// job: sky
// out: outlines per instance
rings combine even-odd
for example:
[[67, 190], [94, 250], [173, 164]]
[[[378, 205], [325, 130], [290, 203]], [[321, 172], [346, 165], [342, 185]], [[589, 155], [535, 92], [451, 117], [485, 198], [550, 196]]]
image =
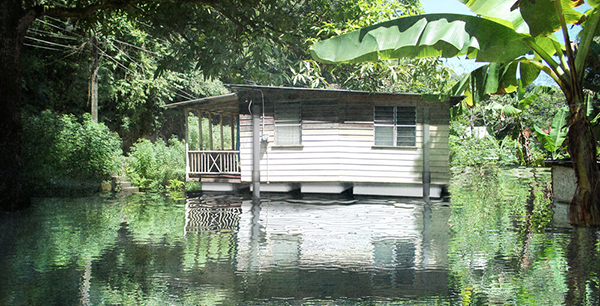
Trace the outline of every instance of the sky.
[[457, 0], [420, 0], [426, 13], [454, 13], [467, 14], [474, 15], [463, 3]]

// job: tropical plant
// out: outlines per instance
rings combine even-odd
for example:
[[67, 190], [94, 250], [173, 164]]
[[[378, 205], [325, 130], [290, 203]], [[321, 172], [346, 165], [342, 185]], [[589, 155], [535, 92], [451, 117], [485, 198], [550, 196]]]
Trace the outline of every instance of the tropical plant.
[[514, 100], [516, 103], [501, 103], [494, 101], [486, 106], [493, 111], [497, 121], [504, 121], [508, 118], [514, 118], [514, 130], [516, 130], [516, 135], [510, 135], [517, 139], [516, 140], [518, 144], [517, 153], [519, 162], [524, 165], [538, 164], [533, 157], [531, 149], [530, 136], [532, 128], [525, 125], [525, 116], [526, 112], [542, 93], [551, 93], [555, 90], [551, 87], [546, 87], [542, 86], [534, 87], [530, 92], [526, 94], [526, 88], [521, 86], [517, 91], [510, 94], [508, 94], [510, 100]]
[[24, 144], [25, 152], [24, 156], [25, 172], [28, 184], [28, 189], [33, 194], [39, 196], [73, 195], [78, 196], [83, 193], [99, 191], [101, 182], [110, 178], [111, 173], [117, 170], [121, 165], [122, 158], [121, 141], [117, 134], [111, 131], [104, 124], [93, 122], [90, 115], [86, 114], [82, 120], [72, 115], [60, 115], [48, 110], [38, 115], [25, 114], [24, 119]]
[[[557, 0], [462, 0], [476, 15], [435, 14], [404, 17], [364, 28], [317, 43], [311, 49], [314, 59], [329, 63], [375, 61], [399, 58], [453, 57], [461, 55], [491, 64], [471, 74], [471, 81], [458, 86], [476, 96], [483, 94], [514, 92], [518, 88], [530, 84], [542, 70], [557, 83], [565, 95], [569, 111], [568, 147], [577, 181], [577, 187], [570, 210], [571, 222], [575, 224], [600, 224], [600, 178], [596, 161], [596, 141], [584, 102], [583, 79], [586, 73], [586, 61], [595, 43], [594, 39], [600, 24], [599, 1], [586, 1], [592, 8], [583, 14], [574, 9], [585, 1]], [[583, 29], [580, 34], [579, 44], [572, 43], [568, 30], [571, 24], [581, 25]], [[565, 44], [560, 43], [554, 33], [561, 30]]]
[[185, 177], [185, 147], [183, 142], [174, 137], [169, 140], [167, 145], [161, 138], [154, 143], [147, 139], [141, 139], [133, 145], [127, 161], [127, 178], [135, 185], [145, 190], [158, 191], [163, 191], [166, 187], [177, 185], [177, 181], [184, 181]]
[[552, 123], [552, 127], [548, 133], [538, 126], [534, 125], [535, 133], [538, 139], [546, 150], [549, 151], [553, 160], [558, 158], [565, 148], [564, 148], [563, 144], [567, 136], [567, 125], [568, 108], [563, 106], [556, 114]]

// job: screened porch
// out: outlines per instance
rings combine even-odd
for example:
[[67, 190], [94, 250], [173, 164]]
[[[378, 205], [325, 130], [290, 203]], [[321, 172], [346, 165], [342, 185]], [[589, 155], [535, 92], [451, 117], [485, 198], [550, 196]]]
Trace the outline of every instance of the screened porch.
[[185, 116], [186, 152], [186, 180], [190, 180], [210, 182], [215, 181], [238, 182], [240, 178], [239, 135], [238, 102], [236, 94], [227, 94], [225, 95], [205, 98], [171, 104], [164, 107], [171, 108], [183, 108]]

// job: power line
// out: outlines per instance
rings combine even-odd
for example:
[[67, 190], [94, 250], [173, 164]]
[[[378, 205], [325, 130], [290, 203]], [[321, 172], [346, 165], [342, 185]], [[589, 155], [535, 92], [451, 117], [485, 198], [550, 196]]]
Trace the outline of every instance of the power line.
[[37, 48], [49, 50], [56, 51], [66, 51], [63, 49], [54, 48], [50, 47], [47, 47], [39, 45], [31, 44], [27, 43], [23, 43], [24, 46], [32, 47]]
[[25, 36], [25, 38], [38, 42], [50, 45], [51, 46], [61, 47], [69, 49], [75, 49], [76, 47], [52, 42], [28, 36]]
[[[46, 20], [36, 19], [36, 21], [58, 30], [62, 33], [68, 32], [68, 35], [61, 34], [39, 29], [31, 28], [32, 34], [47, 37], [76, 41], [83, 39], [89, 40], [78, 33], [69, 31], [65, 22], [59, 19], [45, 15]], [[148, 50], [142, 47], [117, 39], [113, 38], [109, 40], [105, 38], [108, 43], [128, 60], [133, 65], [142, 70], [141, 75], [145, 77], [147, 68], [143, 65], [139, 63], [127, 52], [115, 45], [112, 41], [131, 47], [143, 52], [156, 56], [161, 56], [158, 52]], [[32, 47], [56, 51], [62, 51], [71, 50], [73, 51], [60, 59], [61, 60], [70, 56], [81, 50], [86, 43], [84, 43], [78, 47], [49, 41], [29, 36], [25, 37], [39, 43], [49, 45], [47, 46], [36, 44], [24, 44]], [[163, 89], [174, 95], [186, 99], [193, 99], [197, 98], [195, 95], [182, 89], [179, 85], [171, 83], [166, 79], [164, 79], [168, 88]], [[98, 48], [101, 54], [113, 62], [119, 67], [132, 74], [137, 74], [139, 73], [129, 68], [119, 60], [102, 49]], [[194, 81], [193, 79], [181, 74], [170, 71], [166, 71], [171, 75], [181, 80], [190, 81]], [[160, 43], [168, 43], [168, 41], [145, 33], [147, 36], [152, 38]], [[59, 22], [66, 26], [61, 27], [49, 21]], [[135, 36], [131, 31], [123, 30], [122, 32]]]

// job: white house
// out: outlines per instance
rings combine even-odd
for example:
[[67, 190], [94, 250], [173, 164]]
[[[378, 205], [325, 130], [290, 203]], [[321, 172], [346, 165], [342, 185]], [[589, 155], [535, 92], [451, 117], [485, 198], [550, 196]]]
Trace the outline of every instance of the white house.
[[[200, 135], [209, 135], [209, 147], [186, 148], [186, 180], [200, 180], [204, 191], [226, 191], [257, 186], [262, 192], [286, 192], [297, 190], [303, 193], [332, 193], [351, 192], [358, 195], [423, 196], [440, 197], [449, 179], [449, 126], [450, 108], [460, 101], [461, 97], [452, 97], [444, 101], [428, 99], [418, 94], [376, 93], [357, 91], [275, 87], [243, 85], [228, 85], [234, 93], [170, 104], [167, 108], [183, 108], [188, 116], [193, 114], [212, 123], [208, 133], [200, 128]], [[227, 149], [223, 142], [225, 132], [234, 139]], [[221, 139], [221, 143], [214, 143], [213, 138]]]

